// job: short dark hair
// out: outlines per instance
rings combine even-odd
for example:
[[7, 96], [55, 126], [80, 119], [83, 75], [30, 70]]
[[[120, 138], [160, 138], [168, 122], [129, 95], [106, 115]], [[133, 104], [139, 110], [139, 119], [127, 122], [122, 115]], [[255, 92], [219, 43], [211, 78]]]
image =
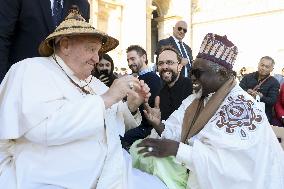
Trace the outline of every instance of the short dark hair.
[[172, 51], [175, 53], [176, 53], [177, 57], [179, 63], [181, 63], [182, 57], [180, 53], [172, 46], [170, 45], [166, 45], [168, 46], [163, 46], [161, 50], [159, 51], [157, 59], [157, 61], [159, 57], [162, 52], [167, 50]]
[[273, 66], [275, 65], [275, 62], [273, 58], [269, 56], [264, 56], [259, 60], [266, 59], [271, 61]]
[[141, 46], [137, 45], [133, 45], [129, 46], [126, 50], [126, 54], [127, 53], [134, 50], [134, 51], [138, 52], [137, 53], [140, 57], [144, 55], [146, 56], [146, 61], [145, 62], [147, 66], [148, 63], [147, 54], [145, 50], [145, 48], [144, 50]]

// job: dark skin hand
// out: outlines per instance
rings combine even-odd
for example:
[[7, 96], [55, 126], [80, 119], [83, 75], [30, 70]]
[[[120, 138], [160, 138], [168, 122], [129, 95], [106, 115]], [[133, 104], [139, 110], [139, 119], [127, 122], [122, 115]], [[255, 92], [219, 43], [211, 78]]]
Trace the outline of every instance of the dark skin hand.
[[[147, 138], [137, 145], [137, 147], [143, 147], [142, 149], [137, 152], [140, 154], [144, 153], [144, 157], [147, 157], [152, 156], [161, 158], [164, 157], [172, 156], [176, 156], [179, 146], [179, 142], [167, 139], [157, 139]], [[148, 151], [148, 147], [152, 147], [154, 151], [150, 152]]]

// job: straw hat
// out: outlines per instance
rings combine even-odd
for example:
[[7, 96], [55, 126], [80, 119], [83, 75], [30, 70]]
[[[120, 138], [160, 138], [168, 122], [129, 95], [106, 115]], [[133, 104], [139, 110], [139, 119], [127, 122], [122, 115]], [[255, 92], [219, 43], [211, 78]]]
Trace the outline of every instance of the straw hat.
[[57, 27], [53, 33], [52, 33], [42, 42], [41, 43], [39, 47], [39, 51], [40, 55], [45, 56], [51, 56], [54, 52], [53, 45], [53, 41], [58, 37], [65, 36], [84, 35], [93, 36], [98, 38], [102, 40], [102, 46], [99, 52], [101, 53], [105, 53], [117, 47], [119, 43], [120, 42], [116, 39], [98, 30], [93, 27], [87, 22], [85, 20], [81, 15], [79, 12], [79, 8], [76, 6], [72, 6], [68, 15], [62, 23]]

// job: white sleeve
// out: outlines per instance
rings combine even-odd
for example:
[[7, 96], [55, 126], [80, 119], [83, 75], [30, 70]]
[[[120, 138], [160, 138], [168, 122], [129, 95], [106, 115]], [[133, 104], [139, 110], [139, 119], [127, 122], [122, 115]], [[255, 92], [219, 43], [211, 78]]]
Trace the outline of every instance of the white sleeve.
[[121, 103], [119, 107], [120, 109], [123, 113], [125, 128], [126, 131], [132, 128], [134, 128], [140, 125], [142, 120], [142, 117], [140, 112], [138, 108], [136, 115], [135, 113], [135, 115], [131, 115], [133, 114], [131, 113], [126, 102], [122, 102], [124, 103]]
[[[104, 114], [105, 108], [104, 103], [101, 97], [97, 96], [90, 95], [85, 98], [79, 100], [75, 102], [69, 102], [66, 100], [58, 100], [62, 102], [55, 101], [49, 102], [44, 105], [48, 106], [53, 105], [58, 107], [58, 109], [28, 131], [24, 136], [29, 140], [46, 145], [58, 145], [70, 142], [93, 135], [97, 132], [104, 131]], [[27, 119], [26, 123], [30, 121]], [[44, 110], [47, 107], [43, 107]], [[62, 104], [61, 106], [58, 104]]]

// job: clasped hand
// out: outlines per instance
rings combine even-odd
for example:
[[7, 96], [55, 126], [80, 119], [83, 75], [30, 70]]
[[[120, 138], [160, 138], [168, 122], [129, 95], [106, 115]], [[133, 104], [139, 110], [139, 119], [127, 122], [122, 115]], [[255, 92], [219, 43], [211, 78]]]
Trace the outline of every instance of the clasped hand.
[[106, 108], [108, 108], [114, 104], [126, 97], [128, 102], [127, 103], [129, 108], [131, 112], [136, 111], [139, 106], [144, 102], [147, 102], [151, 94], [150, 95], [150, 90], [147, 84], [134, 77], [129, 75], [130, 76], [125, 76], [115, 80], [114, 81], [107, 92], [102, 95], [102, 97], [105, 103]]

